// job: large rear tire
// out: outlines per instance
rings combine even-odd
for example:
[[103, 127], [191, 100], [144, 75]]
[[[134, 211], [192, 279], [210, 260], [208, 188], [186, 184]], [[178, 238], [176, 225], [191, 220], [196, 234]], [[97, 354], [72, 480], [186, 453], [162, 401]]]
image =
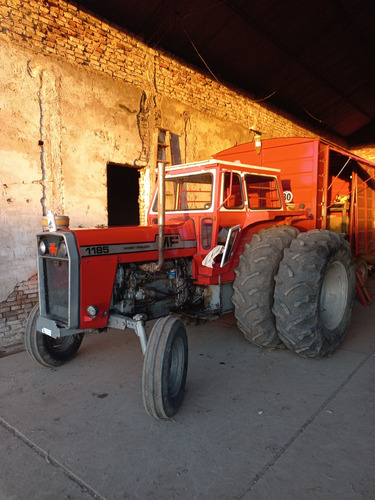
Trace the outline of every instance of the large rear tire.
[[285, 253], [276, 278], [274, 312], [276, 319], [276, 325], [281, 339], [289, 349], [304, 357], [321, 357], [332, 354], [338, 346], [342, 342], [350, 322], [355, 292], [355, 267], [348, 242], [340, 235], [327, 230], [313, 230], [301, 234], [293, 241], [289, 249]]
[[186, 331], [183, 322], [175, 317], [168, 316], [158, 319], [153, 327], [148, 341], [143, 365], [142, 388], [144, 405], [148, 414], [157, 419], [169, 419], [175, 414], [181, 405], [183, 399], [187, 374], [188, 358], [188, 345]]
[[245, 245], [244, 251], [240, 258], [233, 287], [233, 295], [232, 300], [234, 305], [238, 328], [242, 331], [246, 339], [255, 344], [262, 347], [277, 347], [281, 344], [275, 324], [275, 319], [272, 312], [275, 281], [274, 278], [278, 271], [280, 262], [283, 257], [284, 249], [290, 246], [292, 240], [297, 236], [298, 232], [296, 228], [288, 226], [280, 226], [262, 230], [253, 236], [250, 243]]
[[39, 304], [37, 303], [33, 308], [30, 313], [26, 323], [25, 336], [25, 343], [26, 351], [33, 360], [46, 367], [55, 367], [60, 366], [71, 360], [75, 355], [79, 348], [83, 339], [84, 333], [75, 334], [55, 339], [38, 331], [36, 326], [39, 315]]

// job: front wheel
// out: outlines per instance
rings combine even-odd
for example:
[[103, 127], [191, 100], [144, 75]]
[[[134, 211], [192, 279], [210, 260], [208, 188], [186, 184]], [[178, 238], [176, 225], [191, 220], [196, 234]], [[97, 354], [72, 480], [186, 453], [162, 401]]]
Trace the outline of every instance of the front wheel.
[[188, 345], [186, 331], [182, 321], [172, 316], [159, 318], [153, 327], [148, 341], [143, 365], [142, 388], [144, 405], [148, 414], [157, 419], [167, 419], [172, 417], [177, 411], [182, 403], [186, 381], [188, 360]]
[[304, 357], [321, 357], [332, 354], [342, 341], [350, 322], [355, 292], [355, 267], [348, 242], [340, 235], [327, 230], [314, 230], [299, 234], [286, 251], [276, 278], [274, 308], [277, 329], [281, 339], [289, 349]]
[[84, 333], [70, 335], [55, 339], [38, 331], [36, 326], [39, 315], [39, 304], [37, 303], [31, 311], [27, 320], [25, 332], [25, 343], [26, 351], [33, 360], [46, 367], [55, 367], [60, 366], [72, 359], [80, 347]]

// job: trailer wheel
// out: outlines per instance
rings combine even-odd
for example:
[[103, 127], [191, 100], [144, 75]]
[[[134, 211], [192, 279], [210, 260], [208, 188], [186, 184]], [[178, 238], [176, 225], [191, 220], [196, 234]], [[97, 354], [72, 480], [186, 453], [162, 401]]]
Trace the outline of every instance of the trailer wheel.
[[36, 325], [39, 315], [39, 304], [37, 303], [33, 308], [30, 313], [26, 323], [25, 336], [25, 343], [26, 351], [33, 360], [46, 367], [55, 367], [60, 366], [72, 359], [80, 347], [84, 333], [75, 334], [55, 339], [36, 330]]
[[238, 326], [247, 340], [259, 346], [266, 347], [276, 347], [282, 345], [276, 329], [274, 316], [272, 312], [274, 289], [275, 284], [274, 278], [278, 271], [279, 265], [283, 257], [284, 251], [298, 234], [298, 230], [290, 226], [280, 226], [262, 230], [253, 236], [250, 243], [245, 245], [244, 251], [240, 258], [239, 264], [236, 270], [236, 276], [233, 287], [233, 295], [232, 300], [235, 307], [235, 314]]
[[167, 419], [172, 417], [177, 411], [182, 403], [187, 373], [188, 359], [188, 345], [186, 331], [183, 322], [176, 317], [168, 316], [157, 320], [152, 329], [147, 345], [143, 366], [142, 385], [144, 406], [148, 414], [157, 419]]
[[321, 357], [332, 354], [338, 346], [342, 342], [350, 322], [355, 292], [355, 266], [353, 261], [349, 244], [341, 235], [327, 230], [313, 230], [301, 234], [292, 242], [290, 249], [286, 250], [279, 272], [276, 278], [274, 312], [276, 319], [276, 325], [281, 339], [289, 349], [304, 357]]

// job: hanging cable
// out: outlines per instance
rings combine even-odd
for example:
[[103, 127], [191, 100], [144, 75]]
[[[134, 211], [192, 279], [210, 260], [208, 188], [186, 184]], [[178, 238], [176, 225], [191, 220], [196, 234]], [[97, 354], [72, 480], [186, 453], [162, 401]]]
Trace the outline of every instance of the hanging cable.
[[324, 123], [324, 121], [319, 119], [313, 115], [305, 108], [300, 104], [299, 104], [303, 111], [307, 114], [313, 119], [319, 123], [322, 124]]
[[221, 83], [219, 80], [210, 68], [204, 59], [199, 52], [197, 48], [189, 35], [186, 30], [183, 24], [182, 23], [182, 27], [184, 32], [191, 44], [198, 56], [201, 60], [209, 72], [216, 81], [221, 85]]
[[277, 90], [273, 91], [272, 93], [265, 97], [260, 99], [251, 99], [251, 101], [256, 103], [265, 101], [269, 99], [275, 94], [277, 93]]

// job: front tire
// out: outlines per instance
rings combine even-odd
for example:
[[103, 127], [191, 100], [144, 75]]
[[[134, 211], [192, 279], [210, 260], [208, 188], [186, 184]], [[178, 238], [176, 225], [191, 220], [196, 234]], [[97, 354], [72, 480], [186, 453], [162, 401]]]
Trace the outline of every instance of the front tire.
[[313, 230], [301, 234], [292, 242], [290, 249], [286, 250], [276, 278], [274, 312], [276, 319], [276, 325], [281, 339], [289, 349], [304, 357], [321, 357], [332, 354], [338, 346], [342, 342], [350, 322], [355, 292], [355, 267], [349, 244], [341, 235], [327, 230]]
[[46, 367], [55, 367], [60, 366], [71, 360], [75, 355], [79, 348], [83, 339], [84, 333], [70, 335], [55, 339], [38, 331], [36, 327], [37, 321], [40, 316], [38, 302], [33, 308], [30, 313], [26, 323], [25, 336], [25, 343], [26, 351], [33, 360]]
[[145, 408], [148, 414], [157, 419], [169, 419], [176, 413], [182, 403], [186, 381], [188, 361], [188, 345], [186, 331], [183, 322], [176, 317], [168, 316], [157, 320], [153, 327], [148, 341], [143, 365], [142, 384], [143, 399]]
[[281, 345], [276, 328], [274, 316], [272, 312], [274, 289], [274, 278], [278, 271], [280, 262], [283, 257], [284, 249], [290, 246], [291, 242], [298, 235], [298, 230], [290, 226], [280, 226], [262, 230], [253, 236], [250, 243], [245, 245], [244, 251], [240, 258], [239, 264], [236, 270], [236, 276], [233, 286], [233, 295], [232, 300], [234, 305], [238, 328], [242, 331], [247, 340], [261, 347], [277, 347]]

